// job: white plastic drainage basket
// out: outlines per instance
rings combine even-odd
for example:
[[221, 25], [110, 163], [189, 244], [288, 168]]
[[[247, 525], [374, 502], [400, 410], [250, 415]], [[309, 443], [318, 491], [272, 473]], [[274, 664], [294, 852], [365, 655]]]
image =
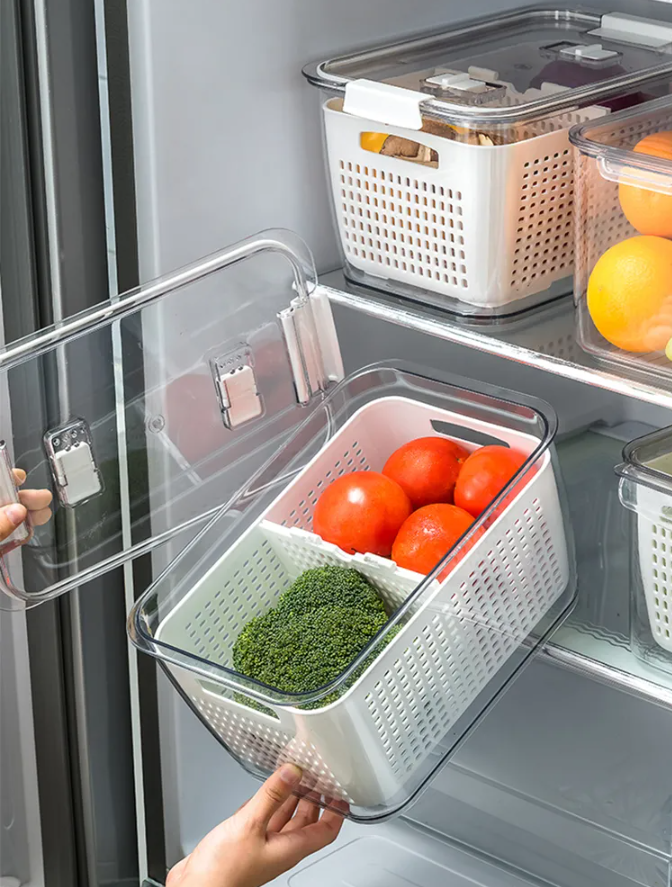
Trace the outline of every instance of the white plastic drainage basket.
[[[672, 656], [660, 656], [660, 650], [672, 655], [672, 429], [666, 428], [631, 442], [624, 449], [624, 463], [615, 469], [621, 477], [619, 491], [622, 504], [636, 514], [634, 532], [632, 633], [633, 647], [643, 658], [655, 665], [662, 665], [668, 670], [672, 670]], [[651, 639], [656, 649], [652, 650]]]
[[[448, 428], [464, 433], [450, 435], [474, 450], [473, 440], [497, 439], [529, 454], [540, 451], [538, 437], [404, 397], [384, 397], [361, 407], [264, 513], [157, 622], [154, 654], [171, 661], [165, 650], [182, 651], [194, 659], [189, 671], [172, 666], [172, 673], [204, 721], [238, 759], [254, 772], [266, 774], [286, 759], [298, 763], [307, 774], [305, 788], [361, 808], [382, 808], [405, 792], [416, 771], [433, 755], [484, 689], [519, 648], [568, 587], [569, 567], [563, 519], [550, 452], [546, 448], [493, 514], [478, 520], [444, 579], [427, 583], [423, 594], [411, 595], [424, 578], [375, 555], [348, 555], [311, 533], [311, 513], [321, 491], [338, 476], [354, 470], [380, 470], [392, 451], [406, 441]], [[324, 564], [343, 564], [355, 567], [374, 584], [392, 612], [412, 596], [400, 631], [361, 678], [336, 701], [318, 710], [304, 710], [264, 700], [268, 715], [238, 702], [231, 691], [204, 677], [200, 662], [230, 668], [233, 643], [245, 622], [270, 608], [284, 589], [306, 568]], [[229, 680], [227, 684], [245, 692], [247, 684]], [[138, 613], [152, 606], [141, 603]]]
[[[472, 313], [493, 313], [521, 299], [532, 296], [571, 276], [574, 268], [573, 197], [573, 155], [567, 132], [571, 126], [605, 114], [605, 109], [587, 108], [569, 112], [548, 123], [549, 132], [539, 126], [537, 135], [514, 143], [490, 146], [467, 144], [428, 133], [381, 124], [342, 113], [342, 102], [334, 98], [323, 105], [329, 175], [336, 223], [345, 260], [350, 268], [372, 278], [385, 279], [416, 288], [459, 303], [451, 308]], [[360, 146], [360, 133], [373, 130], [419, 142], [438, 153], [438, 168], [425, 167], [397, 158], [373, 154]]]

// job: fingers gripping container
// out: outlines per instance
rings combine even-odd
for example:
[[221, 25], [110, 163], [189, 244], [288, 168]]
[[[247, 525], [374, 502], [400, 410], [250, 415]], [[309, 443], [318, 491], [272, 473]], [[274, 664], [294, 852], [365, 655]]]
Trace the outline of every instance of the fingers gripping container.
[[649, 21], [649, 41], [631, 39], [640, 21], [632, 16], [603, 16], [562, 10], [517, 10], [501, 16], [305, 67], [307, 80], [321, 89], [327, 167], [334, 217], [348, 278], [466, 315], [511, 314], [570, 291], [574, 260], [573, 225], [573, 156], [568, 137], [568, 128], [640, 100], [643, 94], [659, 94], [649, 81], [672, 68], [658, 48], [672, 37], [669, 26]]
[[[666, 96], [597, 122], [572, 129], [570, 137], [577, 149], [576, 200], [576, 245], [575, 294], [578, 321], [577, 338], [582, 349], [602, 361], [627, 367], [668, 382], [672, 376], [670, 360], [665, 351], [672, 338], [672, 324], [667, 306], [672, 295], [672, 277], [669, 272], [672, 231], [672, 96]], [[635, 270], [624, 295], [610, 289], [619, 283], [621, 266], [611, 265], [616, 259], [616, 248], [622, 250], [623, 261], [631, 261]], [[617, 316], [626, 318], [616, 326], [609, 317], [609, 298], [616, 300]], [[646, 137], [655, 137], [650, 148], [654, 154], [634, 149]], [[589, 304], [588, 291], [595, 271], [595, 303]]]
[[[550, 447], [555, 423], [533, 409], [389, 368], [362, 372], [344, 383], [310, 421], [303, 436], [302, 454], [314, 452], [317, 441], [324, 444], [278, 496], [246, 492], [143, 597], [130, 617], [133, 642], [168, 664], [174, 681], [209, 728], [247, 769], [263, 777], [287, 759], [304, 769], [303, 789], [328, 804], [332, 798], [348, 803], [352, 818], [372, 819], [399, 809], [418, 790], [519, 667], [573, 598], [566, 530]], [[312, 513], [320, 493], [339, 476], [357, 470], [381, 470], [390, 453], [408, 440], [427, 435], [447, 435], [471, 449], [486, 442], [501, 442], [529, 455], [520, 477], [473, 526], [444, 563], [427, 578], [396, 566], [391, 560], [372, 555], [347, 554], [312, 533]], [[391, 620], [345, 673], [326, 688], [297, 697], [257, 684], [232, 670], [232, 646], [248, 619], [268, 610], [302, 570], [325, 564], [353, 566], [371, 581], [385, 602]], [[263, 711], [240, 702], [242, 692], [262, 704]], [[242, 524], [248, 527], [225, 551], [227, 540]], [[352, 675], [366, 659], [368, 666], [362, 676]], [[251, 487], [258, 492], [269, 486], [258, 479]]]
[[672, 428], [665, 428], [629, 443], [624, 450], [624, 462], [615, 469], [620, 477], [619, 492], [622, 504], [633, 513], [633, 593], [631, 627], [633, 649], [648, 663], [672, 673]]

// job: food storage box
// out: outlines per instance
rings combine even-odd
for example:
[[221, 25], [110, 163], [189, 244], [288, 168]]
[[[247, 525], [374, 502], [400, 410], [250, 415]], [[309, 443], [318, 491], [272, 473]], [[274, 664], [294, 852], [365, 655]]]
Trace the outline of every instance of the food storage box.
[[521, 10], [307, 66], [303, 74], [321, 90], [328, 180], [346, 274], [352, 279], [467, 315], [510, 314], [570, 290], [573, 267], [573, 160], [567, 130], [575, 123], [597, 119], [609, 112], [667, 92], [672, 59], [664, 49], [672, 43], [672, 26], [628, 15], [528, 9]]
[[667, 96], [572, 130], [569, 137], [577, 148], [576, 193], [576, 253], [575, 296], [578, 308], [578, 341], [582, 347], [599, 359], [638, 370], [663, 379], [672, 379], [672, 313], [669, 305], [672, 298], [672, 97]]
[[622, 504], [634, 514], [632, 534], [633, 549], [631, 558], [633, 592], [631, 618], [632, 649], [645, 661], [672, 673], [672, 428], [668, 427], [631, 442], [624, 449], [624, 462], [615, 469], [620, 477], [619, 493]]
[[[568, 606], [573, 595], [572, 562], [552, 443], [557, 423], [550, 408], [518, 395], [511, 401], [499, 392], [382, 364], [363, 371], [339, 384], [271, 467], [267, 467], [138, 602], [129, 620], [133, 642], [167, 664], [176, 684], [214, 734], [249, 771], [263, 776], [288, 759], [304, 769], [303, 790], [325, 804], [336, 798], [348, 804], [351, 817], [368, 821], [392, 813], [406, 803], [450, 752]], [[391, 453], [403, 443], [422, 436], [447, 436], [471, 450], [490, 442], [512, 447], [528, 456], [521, 471], [428, 577], [397, 567], [391, 560], [370, 554], [348, 554], [312, 533], [312, 514], [319, 496], [338, 476], [357, 470], [380, 470]], [[351, 565], [369, 579], [385, 602], [390, 620], [347, 670], [328, 685], [310, 693], [294, 696], [246, 678], [232, 668], [232, 646], [245, 622], [272, 607], [283, 590], [306, 568], [326, 564]]]
[[[0, 390], [8, 407], [0, 412], [0, 436], [8, 450], [0, 463], [2, 486], [13, 496], [13, 466], [27, 470], [26, 488], [52, 488], [55, 516], [0, 553], [0, 607], [31, 607], [89, 583], [143, 555], [158, 578], [130, 613], [130, 633], [138, 648], [156, 657], [199, 718], [248, 771], [263, 777], [287, 758], [304, 767], [303, 789], [320, 802], [345, 801], [352, 817], [369, 821], [401, 809], [452, 752], [571, 606], [574, 598], [573, 557], [553, 447], [557, 422], [552, 408], [531, 399], [426, 370], [380, 364], [345, 378], [337, 331], [326, 290], [317, 286], [312, 256], [304, 243], [288, 231], [265, 231], [0, 351]], [[390, 558], [346, 554], [313, 533], [314, 500], [342, 473], [379, 468], [398, 445], [418, 436], [449, 437], [469, 449], [496, 441], [525, 455], [517, 475], [429, 576], [397, 568]], [[292, 696], [233, 671], [231, 649], [244, 621], [271, 608], [296, 575], [314, 564], [349, 564], [369, 579], [386, 605], [367, 648], [326, 686]], [[64, 394], [60, 413], [42, 409], [42, 391], [57, 371]], [[100, 357], [107, 372], [81, 374]]]

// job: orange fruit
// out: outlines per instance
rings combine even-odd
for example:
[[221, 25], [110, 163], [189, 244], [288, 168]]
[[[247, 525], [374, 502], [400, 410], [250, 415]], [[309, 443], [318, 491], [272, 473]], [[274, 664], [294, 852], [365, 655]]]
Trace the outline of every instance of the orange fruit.
[[[622, 210], [631, 225], [641, 234], [672, 237], [672, 194], [664, 194], [646, 187], [627, 183], [621, 180], [619, 184], [619, 198]], [[672, 161], [672, 132], [661, 132], [646, 136], [635, 145], [634, 152]], [[653, 185], [658, 178], [662, 187], [671, 187], [672, 177], [648, 172], [647, 177]], [[628, 175], [628, 170], [624, 169], [623, 177]], [[635, 169], [631, 171], [630, 176], [636, 175]]]
[[603, 337], [613, 345], [626, 351], [639, 353], [664, 350], [672, 337], [672, 241], [656, 236], [635, 236], [614, 245], [601, 256], [591, 273], [587, 289], [587, 307], [594, 324]]
[[419, 509], [409, 516], [402, 525], [392, 547], [392, 560], [400, 567], [427, 575], [458, 541], [474, 522], [470, 514], [455, 506], [448, 504], [432, 504]]
[[414, 509], [430, 504], [441, 503], [452, 503], [454, 489], [462, 463], [468, 458], [470, 452], [462, 446], [448, 439], [439, 437], [425, 437], [408, 442], [397, 449], [388, 459], [383, 469], [383, 474], [397, 482], [408, 495]]
[[363, 150], [369, 151], [375, 153], [379, 153], [384, 143], [388, 137], [389, 134], [373, 132], [362, 132], [360, 135], [360, 145]]

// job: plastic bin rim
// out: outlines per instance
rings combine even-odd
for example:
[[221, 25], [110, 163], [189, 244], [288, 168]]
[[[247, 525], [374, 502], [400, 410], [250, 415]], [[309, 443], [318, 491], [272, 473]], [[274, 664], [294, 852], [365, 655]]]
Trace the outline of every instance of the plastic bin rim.
[[610, 130], [621, 124], [650, 114], [660, 110], [669, 109], [672, 113], [672, 94], [670, 94], [594, 120], [574, 125], [569, 131], [570, 142], [583, 154], [596, 158], [605, 157], [621, 162], [625, 166], [663, 174], [672, 175], [672, 161], [645, 154], [639, 154], [630, 149], [607, 145], [591, 138], [590, 133]]
[[[662, 492], [672, 495], [672, 475], [652, 467], [640, 458], [640, 453], [643, 448], [669, 441], [668, 453], [672, 456], [672, 426], [668, 426], [645, 435], [626, 444], [623, 450], [623, 463], [614, 467], [616, 474], [623, 479], [631, 480]], [[662, 456], [664, 452], [657, 455]]]

